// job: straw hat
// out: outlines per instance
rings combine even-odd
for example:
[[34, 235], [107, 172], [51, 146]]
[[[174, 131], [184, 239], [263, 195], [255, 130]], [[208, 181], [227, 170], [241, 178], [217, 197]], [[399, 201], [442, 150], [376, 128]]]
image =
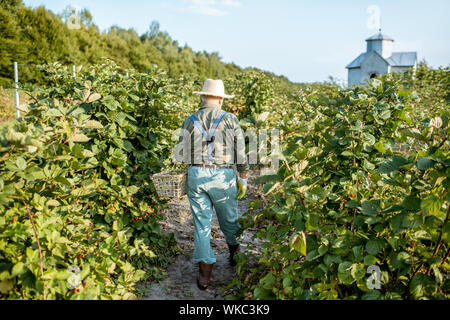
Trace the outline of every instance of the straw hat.
[[203, 88], [201, 92], [194, 92], [192, 93], [196, 95], [209, 96], [217, 97], [230, 99], [234, 98], [234, 95], [229, 95], [225, 94], [225, 89], [224, 84], [222, 80], [217, 80], [207, 79], [204, 84]]

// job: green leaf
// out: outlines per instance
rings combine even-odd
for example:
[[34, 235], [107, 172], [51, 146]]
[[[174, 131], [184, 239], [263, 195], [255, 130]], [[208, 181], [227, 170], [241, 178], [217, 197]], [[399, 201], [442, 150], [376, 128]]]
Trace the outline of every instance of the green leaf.
[[68, 186], [72, 186], [72, 184], [63, 176], [59, 176], [55, 178], [55, 182], [56, 181], [64, 185]]
[[275, 279], [272, 273], [270, 271], [266, 276], [261, 279], [260, 282], [263, 287], [263, 288], [268, 289], [272, 289], [275, 282]]
[[378, 170], [380, 174], [388, 174], [392, 172], [398, 171], [401, 167], [409, 163], [408, 162], [408, 161], [402, 157], [396, 156], [395, 156], [390, 160], [381, 164]]
[[377, 290], [370, 290], [370, 291], [364, 294], [361, 298], [363, 300], [377, 300], [381, 297], [381, 293]]
[[393, 267], [399, 269], [404, 268], [407, 264], [410, 257], [408, 253], [403, 251], [402, 252], [396, 253], [392, 256], [391, 263]]
[[318, 226], [319, 218], [318, 216], [314, 214], [310, 214], [307, 218], [307, 220], [305, 224], [305, 226], [307, 229], [307, 231], [314, 231], [316, 230]]
[[[131, 292], [127, 292], [123, 297], [122, 299], [125, 300], [138, 300], [137, 296], [133, 293]], [[137, 273], [136, 272], [135, 277], [140, 279], [142, 276], [141, 274]]]
[[425, 171], [434, 167], [435, 163], [433, 160], [423, 157], [419, 159], [417, 163], [417, 168], [422, 171]]
[[362, 203], [361, 209], [362, 213], [366, 214], [367, 215], [375, 215], [381, 211], [381, 200], [374, 200], [370, 201], [366, 201]]
[[338, 279], [340, 283], [348, 285], [354, 282], [355, 280], [353, 276], [352, 275], [352, 271], [351, 271], [353, 267], [352, 263], [348, 261], [343, 261], [345, 262], [340, 263], [338, 267]]
[[68, 155], [61, 155], [57, 156], [54, 158], [52, 159], [55, 161], [64, 161], [71, 160], [72, 158], [72, 156], [67, 154]]
[[11, 273], [11, 277], [19, 276], [23, 274], [27, 271], [27, 267], [26, 266], [23, 262], [18, 262], [20, 263], [15, 264], [12, 269]]
[[380, 115], [380, 117], [381, 119], [386, 121], [387, 120], [391, 117], [391, 112], [390, 110], [387, 110], [383, 111]]
[[356, 208], [360, 205], [359, 204], [358, 202], [354, 200], [352, 200], [348, 201], [345, 205], [345, 207], [350, 208]]
[[87, 187], [83, 187], [81, 188], [77, 188], [71, 191], [71, 195], [75, 196], [76, 197], [82, 197], [92, 193], [92, 189], [86, 188]]
[[410, 287], [410, 291], [414, 299], [420, 299], [426, 295], [427, 280], [427, 276], [420, 273], [419, 273], [415, 275], [411, 281]]
[[420, 211], [421, 205], [421, 201], [418, 197], [414, 196], [409, 196], [405, 198], [402, 204], [403, 208], [406, 210], [415, 212]]
[[323, 255], [328, 252], [328, 246], [322, 245], [320, 247], [319, 245], [318, 251], [320, 255]]
[[404, 121], [409, 124], [413, 123], [412, 122], [411, 118], [408, 112], [407, 114], [407, 111], [403, 110], [402, 110], [399, 116], [399, 120], [400, 119]]
[[363, 264], [353, 264], [351, 268], [351, 274], [353, 278], [353, 279], [357, 281], [362, 279], [363, 278], [365, 277], [366, 271]]
[[123, 227], [123, 223], [119, 220], [117, 220], [113, 222], [113, 227], [112, 227], [114, 231], [120, 231]]
[[431, 236], [427, 231], [423, 230], [419, 230], [414, 233], [413, 237], [417, 239], [422, 239], [431, 240]]
[[410, 213], [406, 215], [405, 215], [402, 221], [402, 227], [412, 229], [418, 228], [422, 223], [422, 221], [421, 216], [414, 213]]
[[17, 166], [19, 170], [25, 170], [27, 168], [27, 164], [25, 160], [21, 157], [18, 157], [16, 161], [16, 166]]
[[137, 102], [141, 99], [137, 96], [132, 94], [129, 94], [129, 97], [133, 100]]
[[303, 231], [298, 233], [294, 234], [291, 238], [290, 244], [291, 250], [294, 250], [300, 253], [304, 256], [306, 257], [307, 253], [306, 237]]
[[3, 280], [5, 281], [0, 281], [0, 292], [3, 294], [7, 294], [9, 291], [13, 289], [13, 282], [9, 280]]
[[92, 151], [85, 149], [84, 149], [82, 153], [83, 158], [90, 158], [95, 156], [95, 152], [94, 154]]
[[259, 183], [263, 183], [278, 182], [281, 180], [278, 175], [262, 175], [257, 178], [257, 182]]
[[109, 110], [113, 111], [117, 110], [120, 106], [120, 104], [116, 101], [114, 97], [110, 95], [108, 95], [103, 99], [103, 103]]
[[58, 117], [62, 116], [62, 114], [58, 109], [52, 108], [50, 109], [45, 113], [45, 117]]
[[102, 129], [103, 127], [103, 126], [99, 121], [93, 120], [89, 120], [85, 123], [84, 127], [88, 129]]
[[274, 295], [273, 295], [271, 290], [269, 289], [260, 288], [259, 286], [255, 288], [253, 293], [255, 298], [258, 299], [263, 300], [267, 300], [274, 299]]
[[55, 207], [60, 206], [60, 205], [59, 201], [52, 199], [53, 200], [49, 200], [46, 204], [48, 207]]
[[374, 146], [374, 148], [378, 151], [383, 154], [386, 154], [387, 152], [387, 151], [383, 143], [381, 142], [377, 142]]
[[366, 160], [365, 159], [363, 165], [366, 170], [370, 171], [375, 169], [375, 165], [370, 162]]
[[264, 193], [266, 196], [273, 192], [273, 191], [279, 187], [280, 187], [281, 184], [278, 182], [279, 183], [271, 184], [271, 183], [264, 185], [264, 189], [263, 187]]
[[351, 157], [355, 155], [351, 152], [349, 151], [345, 151], [341, 153], [341, 156], [347, 157]]
[[72, 149], [72, 154], [76, 157], [80, 159], [83, 159], [84, 157], [83, 153], [84, 149], [82, 145], [80, 144], [74, 144], [73, 148]]
[[75, 134], [70, 140], [73, 142], [77, 142], [82, 143], [90, 141], [90, 138], [88, 137], [84, 134]]
[[378, 264], [377, 263], [377, 258], [372, 255], [368, 255], [364, 257], [364, 263], [366, 266], [370, 266]]
[[440, 198], [434, 195], [429, 195], [429, 196], [422, 200], [421, 203], [421, 211], [426, 215], [434, 216], [438, 216], [440, 212], [440, 209], [442, 205], [442, 202]]
[[416, 139], [424, 141], [426, 140], [422, 134], [422, 132], [416, 128], [411, 128], [413, 129], [408, 129], [404, 130], [405, 135], [412, 137]]
[[363, 133], [362, 136], [365, 142], [371, 146], [373, 146], [375, 144], [376, 140], [376, 138], [372, 135], [368, 133]]
[[[133, 281], [137, 282], [138, 281], [143, 280], [145, 277], [146, 272], [142, 270], [136, 270], [133, 275]], [[135, 296], [134, 296], [134, 297], [138, 298]]]
[[81, 269], [80, 275], [80, 279], [83, 280], [87, 278], [91, 271], [90, 265], [87, 262]]
[[366, 244], [366, 251], [371, 255], [376, 256], [384, 247], [384, 241], [379, 239], [371, 239], [373, 240], [369, 240]]
[[93, 93], [95, 94], [90, 95], [87, 101], [87, 103], [91, 103], [101, 99], [102, 96], [98, 93]]
[[363, 247], [361, 246], [356, 246], [352, 248], [352, 250], [354, 257], [354, 261], [357, 262], [361, 261], [363, 257]]
[[450, 244], [450, 222], [448, 222], [443, 226], [442, 233], [442, 240]]

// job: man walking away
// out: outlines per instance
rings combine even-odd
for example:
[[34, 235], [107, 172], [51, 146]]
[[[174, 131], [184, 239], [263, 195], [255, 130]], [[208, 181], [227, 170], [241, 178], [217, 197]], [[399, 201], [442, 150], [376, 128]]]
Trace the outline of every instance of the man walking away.
[[[201, 92], [196, 92], [192, 94], [200, 95], [202, 104], [199, 110], [184, 122], [178, 145], [184, 142], [184, 150], [188, 150], [189, 169], [186, 189], [194, 221], [194, 262], [199, 264], [199, 275], [197, 279], [197, 285], [202, 291], [207, 289], [216, 259], [210, 244], [212, 215], [215, 208], [220, 227], [225, 236], [229, 249], [229, 261], [231, 266], [236, 266], [234, 256], [241, 249], [235, 236], [240, 228], [238, 221], [238, 201], [243, 199], [247, 190], [247, 173], [249, 168], [245, 152], [245, 143], [244, 136], [237, 117], [222, 110], [222, 105], [225, 98], [233, 98], [233, 96], [226, 95], [223, 81], [207, 79]], [[216, 137], [225, 134], [228, 139], [231, 132], [234, 136], [231, 145]], [[240, 177], [238, 178], [234, 169], [235, 164]], [[220, 150], [224, 152], [216, 152]]]

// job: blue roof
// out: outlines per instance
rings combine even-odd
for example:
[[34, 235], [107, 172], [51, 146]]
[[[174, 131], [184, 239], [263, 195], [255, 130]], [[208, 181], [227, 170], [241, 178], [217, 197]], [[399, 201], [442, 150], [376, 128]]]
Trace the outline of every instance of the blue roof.
[[366, 58], [367, 54], [368, 53], [363, 53], [360, 55], [348, 65], [346, 67], [347, 69], [358, 68], [359, 68], [362, 62]]
[[417, 60], [417, 52], [394, 52], [392, 56], [391, 57], [387, 59], [388, 63], [392, 66], [414, 66]]
[[371, 38], [366, 39], [366, 41], [370, 41], [383, 40], [389, 40], [394, 41], [394, 39], [386, 35], [383, 35], [381, 32], [377, 34], [370, 37]]
[[[395, 67], [408, 66], [406, 67], [414, 66], [417, 60], [417, 52], [394, 52], [391, 57], [385, 59], [387, 63], [391, 66]], [[360, 55], [348, 65], [346, 67], [347, 69], [360, 68], [361, 64], [365, 59], [368, 54], [367, 52]], [[372, 51], [375, 52], [377, 51]]]

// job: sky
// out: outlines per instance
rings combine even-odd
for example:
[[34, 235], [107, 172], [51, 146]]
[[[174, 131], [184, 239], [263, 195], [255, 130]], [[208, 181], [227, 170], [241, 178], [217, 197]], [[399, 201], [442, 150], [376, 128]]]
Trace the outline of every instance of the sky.
[[147, 31], [152, 21], [158, 20], [162, 30], [167, 32], [182, 45], [187, 44], [196, 51], [218, 52], [224, 62], [233, 62], [242, 67], [255, 67], [288, 77], [291, 81], [298, 82], [326, 81], [329, 76], [343, 80], [347, 79], [346, 65], [367, 49], [365, 39], [378, 32], [380, 21], [383, 32], [395, 39], [393, 51], [418, 51], [419, 61], [424, 59], [433, 67], [450, 66], [450, 20], [448, 16], [450, 9], [450, 1], [446, 0], [260, 0], [77, 0], [23, 0], [26, 5], [34, 7], [42, 5], [56, 13], [60, 13], [69, 5], [79, 8], [87, 8], [92, 14], [96, 25], [104, 32], [113, 24], [125, 28], [133, 28], [140, 34]]

